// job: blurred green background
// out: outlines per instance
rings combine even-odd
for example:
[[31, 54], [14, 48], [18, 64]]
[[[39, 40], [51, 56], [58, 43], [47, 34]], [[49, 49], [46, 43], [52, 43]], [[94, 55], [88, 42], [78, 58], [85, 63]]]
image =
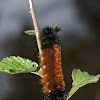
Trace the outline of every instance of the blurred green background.
[[[62, 31], [59, 32], [60, 39], [62, 48], [62, 62], [63, 72], [65, 80], [66, 86], [67, 91], [69, 91], [71, 87], [72, 80], [71, 78], [71, 74], [72, 70], [78, 68], [82, 70], [83, 71], [88, 71], [90, 75], [91, 74], [92, 74], [96, 75], [100, 73], [100, 0], [34, 0], [34, 5], [38, 24], [39, 28], [40, 28], [47, 25], [54, 27], [57, 23], [58, 24], [62, 27]], [[24, 31], [30, 29], [34, 29], [32, 22], [31, 15], [28, 13], [29, 9], [29, 4], [28, 0], [0, 0], [0, 61], [5, 57], [9, 57], [10, 55], [15, 56], [20, 56], [31, 59], [34, 61], [39, 62], [38, 59], [38, 51], [36, 43], [35, 36], [29, 36], [25, 34], [24, 35]], [[40, 77], [32, 74], [23, 74], [11, 75], [6, 73], [0, 72], [0, 100], [44, 100], [44, 95], [41, 90], [42, 86], [40, 83]], [[94, 84], [88, 85], [78, 90], [70, 100], [100, 100], [100, 81], [96, 84]]]

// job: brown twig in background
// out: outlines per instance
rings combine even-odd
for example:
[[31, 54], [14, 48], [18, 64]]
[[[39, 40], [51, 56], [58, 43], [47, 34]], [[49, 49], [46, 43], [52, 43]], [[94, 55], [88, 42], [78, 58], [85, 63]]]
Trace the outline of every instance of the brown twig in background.
[[35, 14], [33, 6], [33, 0], [29, 0], [30, 7], [30, 11], [32, 18], [34, 26], [36, 37], [38, 47], [39, 51], [40, 55], [41, 53], [41, 46], [39, 36], [39, 32], [36, 20]]

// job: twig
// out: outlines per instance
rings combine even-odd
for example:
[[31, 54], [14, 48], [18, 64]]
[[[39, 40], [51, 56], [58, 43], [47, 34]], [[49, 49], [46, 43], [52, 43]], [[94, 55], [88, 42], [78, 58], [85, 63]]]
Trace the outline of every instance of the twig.
[[41, 74], [40, 74], [36, 72], [32, 72], [30, 73], [35, 74], [41, 77], [42, 77]]
[[33, 6], [33, 0], [29, 0], [30, 7], [30, 11], [32, 18], [35, 31], [37, 43], [39, 51], [40, 55], [41, 53], [41, 45], [39, 37], [39, 32], [36, 20], [35, 14]]

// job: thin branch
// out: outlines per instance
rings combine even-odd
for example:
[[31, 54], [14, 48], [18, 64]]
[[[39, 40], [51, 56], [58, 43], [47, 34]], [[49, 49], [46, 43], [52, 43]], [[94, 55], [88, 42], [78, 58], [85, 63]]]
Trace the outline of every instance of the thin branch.
[[30, 73], [35, 74], [41, 77], [42, 77], [41, 74], [40, 74], [36, 72], [32, 72]]
[[38, 47], [39, 51], [40, 54], [41, 52], [41, 45], [39, 37], [39, 32], [36, 20], [35, 14], [33, 6], [33, 0], [29, 0], [30, 7], [30, 11], [32, 18], [34, 26], [36, 37]]

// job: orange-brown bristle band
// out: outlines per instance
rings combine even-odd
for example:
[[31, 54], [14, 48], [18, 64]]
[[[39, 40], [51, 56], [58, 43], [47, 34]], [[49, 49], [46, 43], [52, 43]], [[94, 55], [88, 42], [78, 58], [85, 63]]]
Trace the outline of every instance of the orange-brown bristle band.
[[51, 27], [47, 26], [43, 28], [40, 30], [40, 34], [41, 48], [43, 49], [47, 49], [51, 47], [54, 43], [57, 44], [59, 44], [59, 38], [56, 31], [54, 31], [56, 30]]
[[43, 89], [44, 93], [49, 93], [54, 90], [59, 89], [64, 89], [65, 85], [62, 72], [61, 61], [61, 47], [58, 46], [60, 45], [54, 44], [53, 43], [52, 47], [47, 50], [42, 50], [42, 53], [40, 55], [40, 65], [42, 68], [41, 72], [42, 78]]

